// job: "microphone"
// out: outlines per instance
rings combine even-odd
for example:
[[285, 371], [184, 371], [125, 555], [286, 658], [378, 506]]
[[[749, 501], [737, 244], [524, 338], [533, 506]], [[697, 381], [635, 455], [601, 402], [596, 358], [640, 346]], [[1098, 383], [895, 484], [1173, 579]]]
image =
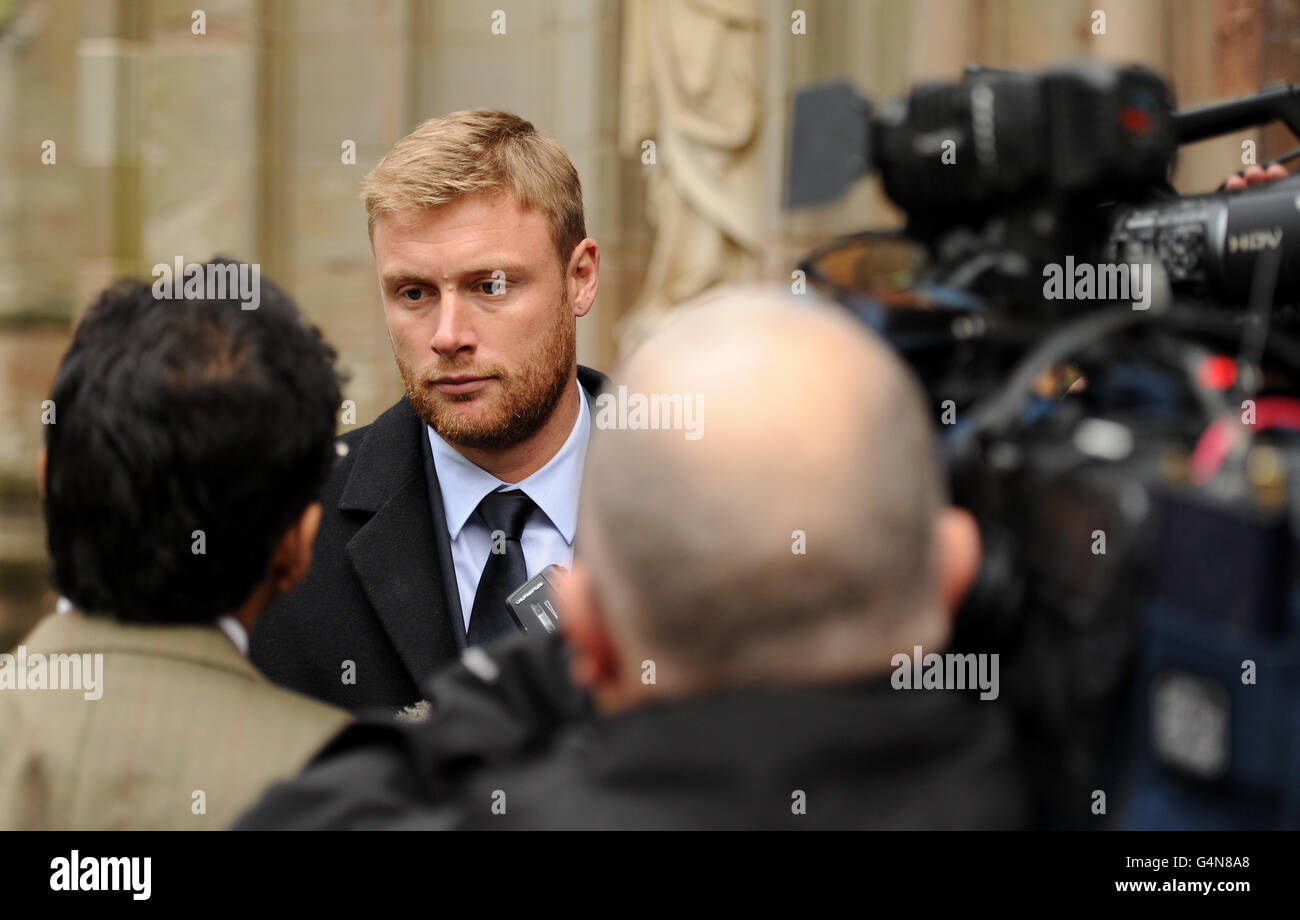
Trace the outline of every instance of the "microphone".
[[515, 590], [505, 601], [510, 615], [521, 631], [527, 634], [553, 633], [557, 631], [559, 618], [554, 592], [554, 586], [559, 573], [566, 571], [563, 567], [553, 564], [545, 567], [542, 571]]

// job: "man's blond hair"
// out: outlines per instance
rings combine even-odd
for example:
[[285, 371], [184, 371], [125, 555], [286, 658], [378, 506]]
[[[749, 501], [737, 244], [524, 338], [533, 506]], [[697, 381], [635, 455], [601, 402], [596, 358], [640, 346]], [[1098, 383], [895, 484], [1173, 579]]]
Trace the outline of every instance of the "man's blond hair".
[[396, 144], [364, 181], [363, 190], [371, 242], [377, 220], [387, 214], [416, 212], [462, 199], [477, 193], [508, 192], [524, 208], [536, 210], [546, 219], [564, 269], [574, 249], [586, 236], [580, 181], [576, 169], [559, 143], [537, 131], [531, 123], [508, 112], [481, 109], [455, 112], [427, 120]]

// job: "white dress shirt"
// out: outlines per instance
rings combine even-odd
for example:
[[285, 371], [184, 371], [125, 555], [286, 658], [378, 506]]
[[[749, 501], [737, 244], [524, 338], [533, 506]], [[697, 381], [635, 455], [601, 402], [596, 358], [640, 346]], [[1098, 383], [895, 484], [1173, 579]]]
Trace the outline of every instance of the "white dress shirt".
[[526, 521], [521, 539], [528, 579], [551, 563], [568, 567], [572, 561], [582, 474], [591, 430], [590, 410], [580, 384], [579, 389], [579, 412], [572, 431], [557, 453], [541, 468], [515, 485], [506, 483], [469, 461], [426, 425], [443, 502], [463, 622], [467, 633], [478, 584], [492, 549], [491, 532], [476, 510], [482, 499], [491, 491], [507, 491], [518, 488], [526, 493], [538, 507]]

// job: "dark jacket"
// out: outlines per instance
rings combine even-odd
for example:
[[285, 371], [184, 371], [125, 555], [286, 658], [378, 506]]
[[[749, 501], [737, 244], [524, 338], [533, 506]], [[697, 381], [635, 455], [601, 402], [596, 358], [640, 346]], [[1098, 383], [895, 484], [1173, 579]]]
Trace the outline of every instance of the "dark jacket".
[[[310, 572], [298, 588], [277, 600], [260, 618], [250, 639], [250, 658], [272, 682], [354, 711], [380, 706], [391, 714], [421, 699], [420, 684], [432, 671], [456, 661], [466, 642], [443, 505], [424, 425], [405, 397], [370, 424], [340, 437], [344, 450], [320, 497], [323, 513]], [[609, 382], [601, 373], [579, 366], [578, 379], [589, 400]]]
[[887, 678], [814, 686], [742, 689], [600, 717], [567, 679], [561, 642], [523, 638], [493, 648], [487, 681], [459, 666], [440, 676], [428, 689], [434, 708], [430, 720], [412, 725], [365, 723], [346, 728], [297, 780], [273, 787], [236, 829], [1015, 829], [1027, 824], [1024, 788], [1013, 755], [1009, 715], [1004, 705], [957, 692], [894, 690]]

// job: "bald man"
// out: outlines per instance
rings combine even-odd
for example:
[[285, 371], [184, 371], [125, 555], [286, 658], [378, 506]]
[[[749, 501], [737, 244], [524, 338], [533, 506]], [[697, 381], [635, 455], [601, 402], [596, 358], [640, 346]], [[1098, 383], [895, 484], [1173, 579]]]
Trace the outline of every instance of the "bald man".
[[[759, 288], [732, 288], [685, 306], [643, 345], [617, 376], [632, 395], [692, 398], [700, 424], [695, 438], [663, 418], [627, 415], [628, 425], [595, 434], [587, 457], [577, 558], [559, 593], [565, 658], [556, 644], [515, 642], [467, 664], [431, 688], [433, 717], [419, 726], [352, 734], [291, 786], [275, 790], [244, 826], [503, 828], [1014, 828], [1024, 822], [1023, 797], [1011, 754], [1009, 719], [993, 688], [939, 686], [919, 679], [922, 655], [937, 659], [949, 637], [951, 618], [979, 568], [978, 532], [967, 513], [947, 507], [921, 388], [891, 351], [836, 307]], [[465, 741], [490, 697], [499, 734]]]

